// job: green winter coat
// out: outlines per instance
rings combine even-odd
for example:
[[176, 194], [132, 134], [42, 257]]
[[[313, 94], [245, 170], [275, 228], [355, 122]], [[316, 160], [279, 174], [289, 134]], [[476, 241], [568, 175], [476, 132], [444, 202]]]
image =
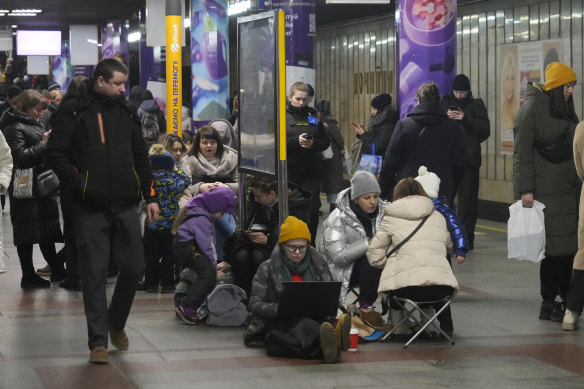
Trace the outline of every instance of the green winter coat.
[[577, 123], [564, 119], [556, 119], [549, 115], [550, 97], [543, 91], [543, 85], [537, 84], [527, 84], [524, 103], [515, 116], [513, 131], [515, 139], [514, 146], [514, 190], [516, 199], [520, 199], [523, 193], [532, 192], [535, 200], [545, 204], [546, 256], [563, 256], [574, 255], [577, 250], [577, 233], [580, 185], [572, 157], [561, 163], [552, 163], [544, 159], [535, 148], [536, 143], [544, 144], [559, 136], [568, 128], [572, 140]]

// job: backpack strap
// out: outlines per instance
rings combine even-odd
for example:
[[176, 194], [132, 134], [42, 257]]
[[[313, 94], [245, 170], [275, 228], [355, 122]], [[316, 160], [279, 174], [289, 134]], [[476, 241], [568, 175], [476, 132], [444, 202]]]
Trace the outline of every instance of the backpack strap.
[[429, 217], [431, 215], [426, 215], [421, 221], [415, 229], [403, 240], [397, 245], [388, 253], [386, 254], [386, 258], [389, 258], [393, 253], [397, 251], [408, 241], [415, 235], [418, 230], [422, 227]]

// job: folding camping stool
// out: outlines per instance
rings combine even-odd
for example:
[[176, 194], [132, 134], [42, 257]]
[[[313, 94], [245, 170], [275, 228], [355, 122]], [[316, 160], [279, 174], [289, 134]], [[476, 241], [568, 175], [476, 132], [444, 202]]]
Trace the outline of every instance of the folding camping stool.
[[[385, 340], [402, 325], [407, 325], [408, 320], [411, 318], [421, 327], [408, 341], [404, 346], [404, 350], [424, 331], [430, 335], [431, 335], [427, 328], [431, 325], [436, 329], [453, 345], [455, 344], [453, 338], [443, 331], [440, 326], [433, 323], [437, 318], [451, 303], [451, 296], [448, 296], [442, 299], [431, 301], [417, 302], [410, 299], [394, 296], [393, 298], [395, 302], [403, 311], [403, 319], [398, 323], [393, 323], [391, 330], [381, 338], [381, 342]], [[443, 302], [444, 304], [439, 311], [438, 311], [430, 318], [419, 305], [428, 305], [432, 306], [439, 302]], [[423, 327], [421, 321], [413, 314], [417, 312], [428, 321]], [[413, 308], [407, 308], [406, 304], [411, 306]]]
[[[346, 297], [346, 301], [349, 301], [349, 294], [351, 294], [351, 293], [356, 296], [353, 302], [347, 304], [354, 304], [358, 306], [360, 294], [357, 292], [356, 288], [358, 288], [358, 285], [349, 285]], [[339, 308], [343, 313], [347, 313], [347, 307], [343, 306], [339, 303]]]

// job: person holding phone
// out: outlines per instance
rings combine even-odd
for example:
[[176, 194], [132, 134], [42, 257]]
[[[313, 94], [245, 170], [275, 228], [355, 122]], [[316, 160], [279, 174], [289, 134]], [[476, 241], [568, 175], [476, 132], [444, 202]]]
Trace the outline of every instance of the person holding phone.
[[482, 161], [480, 144], [490, 136], [490, 123], [487, 111], [482, 99], [473, 97], [471, 90], [470, 81], [466, 75], [460, 74], [453, 79], [452, 92], [442, 98], [442, 106], [446, 111], [448, 117], [459, 123], [468, 153], [468, 164], [463, 170], [460, 182], [455, 183], [454, 192], [457, 197], [457, 212], [464, 225], [467, 234], [469, 251], [474, 249], [474, 232], [477, 218], [478, 206], [479, 172]]
[[309, 90], [308, 85], [302, 82], [296, 82], [291, 86], [288, 98], [286, 122], [287, 132], [288, 181], [301, 186], [312, 194], [312, 202], [310, 208], [310, 220], [304, 220], [308, 225], [312, 235], [316, 236], [318, 225], [318, 211], [320, 207], [320, 191], [319, 168], [321, 160], [321, 152], [327, 149], [330, 144], [330, 140], [321, 121], [320, 116], [316, 110], [306, 105], [309, 98]]
[[369, 126], [368, 131], [364, 129], [363, 124], [359, 124], [353, 121], [352, 124], [357, 137], [362, 143], [362, 150], [361, 154], [372, 154], [372, 144], [375, 143], [375, 154], [383, 156], [387, 149], [396, 123], [399, 118], [397, 108], [392, 103], [392, 96], [386, 93], [375, 96], [370, 102], [371, 110], [371, 115], [369, 121]]

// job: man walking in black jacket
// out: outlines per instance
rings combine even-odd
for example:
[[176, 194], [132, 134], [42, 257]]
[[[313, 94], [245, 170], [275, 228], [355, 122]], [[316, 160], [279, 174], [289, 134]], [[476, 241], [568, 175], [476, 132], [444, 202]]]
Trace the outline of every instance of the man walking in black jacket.
[[490, 123], [486, 107], [480, 98], [473, 98], [470, 85], [470, 81], [466, 75], [458, 74], [453, 81], [453, 92], [442, 98], [442, 106], [450, 118], [460, 123], [462, 134], [466, 144], [468, 153], [468, 164], [464, 170], [457, 191], [457, 204], [456, 211], [463, 223], [467, 234], [469, 251], [474, 248], [474, 232], [477, 218], [479, 182], [479, 172], [482, 160], [480, 144], [490, 136]]
[[[80, 85], [78, 98], [69, 100], [61, 106], [51, 119], [52, 135], [47, 145], [46, 162], [55, 171], [72, 199], [75, 215], [74, 223], [85, 312], [87, 320], [91, 363], [108, 363], [108, 330], [112, 345], [121, 350], [128, 350], [129, 342], [124, 329], [136, 291], [144, 269], [144, 257], [137, 211], [137, 205], [141, 196], [146, 200], [149, 222], [156, 221], [159, 211], [152, 187], [152, 173], [138, 118], [134, 109], [128, 107], [124, 94], [128, 71], [125, 65], [112, 57], [98, 62], [91, 79]], [[106, 296], [106, 276], [110, 256], [119, 267], [119, 274], [109, 309]]]

